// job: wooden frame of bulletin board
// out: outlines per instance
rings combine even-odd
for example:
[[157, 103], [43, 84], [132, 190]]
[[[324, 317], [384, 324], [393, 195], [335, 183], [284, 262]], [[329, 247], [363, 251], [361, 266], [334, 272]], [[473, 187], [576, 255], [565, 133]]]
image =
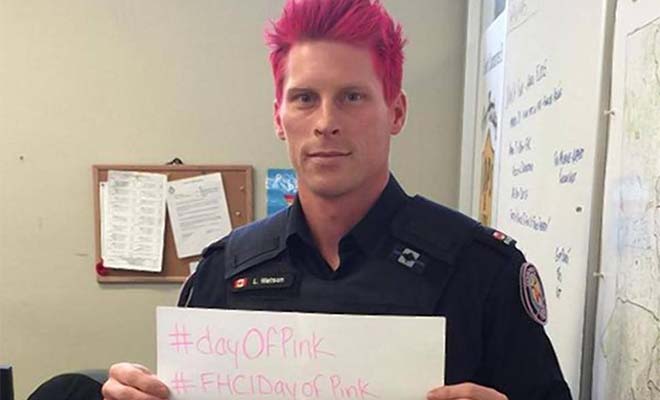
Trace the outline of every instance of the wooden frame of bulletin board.
[[178, 165], [93, 165], [93, 193], [95, 217], [95, 253], [97, 281], [101, 283], [179, 283], [184, 281], [190, 273], [190, 262], [197, 261], [201, 256], [188, 257], [181, 259], [177, 257], [174, 240], [169, 218], [166, 218], [164, 242], [163, 265], [162, 271], [157, 273], [104, 268], [102, 263], [101, 254], [100, 200], [99, 195], [100, 182], [107, 181], [108, 171], [113, 170], [158, 173], [166, 174], [169, 181], [219, 172], [221, 173], [233, 229], [253, 221], [253, 179], [251, 166], [195, 165]]

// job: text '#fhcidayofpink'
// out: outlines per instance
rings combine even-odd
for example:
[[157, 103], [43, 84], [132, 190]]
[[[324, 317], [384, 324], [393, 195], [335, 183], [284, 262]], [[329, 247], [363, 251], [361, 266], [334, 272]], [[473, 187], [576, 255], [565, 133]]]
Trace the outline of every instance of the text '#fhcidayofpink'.
[[195, 374], [190, 375], [183, 372], [177, 372], [171, 382], [171, 390], [178, 395], [189, 395], [195, 393], [211, 393], [223, 396], [242, 397], [276, 398], [289, 400], [308, 399], [346, 399], [371, 400], [381, 398], [376, 394], [371, 392], [367, 381], [361, 378], [353, 380], [347, 380], [336, 374], [325, 376], [319, 373], [309, 380], [287, 380], [274, 378], [262, 374], [250, 375], [240, 374], [236, 375], [205, 371], [200, 373], [197, 379], [192, 379]]

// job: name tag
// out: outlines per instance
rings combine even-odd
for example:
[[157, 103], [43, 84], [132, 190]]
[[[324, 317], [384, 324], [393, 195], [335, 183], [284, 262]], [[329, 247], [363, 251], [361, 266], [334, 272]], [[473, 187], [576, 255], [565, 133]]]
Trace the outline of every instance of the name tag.
[[288, 288], [292, 286], [294, 281], [293, 274], [288, 273], [275, 274], [274, 273], [260, 275], [246, 276], [235, 278], [232, 282], [232, 291], [237, 292], [249, 290], [272, 289]]

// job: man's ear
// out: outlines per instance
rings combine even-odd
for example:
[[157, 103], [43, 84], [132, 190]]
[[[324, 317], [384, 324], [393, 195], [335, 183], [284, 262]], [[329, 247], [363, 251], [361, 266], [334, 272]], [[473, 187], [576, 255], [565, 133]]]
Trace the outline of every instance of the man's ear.
[[390, 107], [392, 112], [393, 117], [391, 134], [396, 135], [400, 133], [403, 129], [405, 125], [407, 114], [407, 98], [403, 90], [401, 90], [398, 96], [394, 100]]
[[286, 140], [286, 139], [282, 125], [279, 110], [280, 107], [277, 100], [274, 100], [273, 105], [273, 118], [276, 136], [281, 140]]

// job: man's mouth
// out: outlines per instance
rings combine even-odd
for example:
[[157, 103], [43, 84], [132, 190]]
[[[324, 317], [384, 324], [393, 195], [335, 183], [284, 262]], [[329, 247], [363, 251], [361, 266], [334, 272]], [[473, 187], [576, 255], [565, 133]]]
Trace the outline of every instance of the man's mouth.
[[308, 153], [309, 158], [310, 157], [319, 158], [326, 158], [343, 157], [347, 156], [351, 154], [350, 152], [331, 150], [328, 150], [326, 151], [317, 151]]

